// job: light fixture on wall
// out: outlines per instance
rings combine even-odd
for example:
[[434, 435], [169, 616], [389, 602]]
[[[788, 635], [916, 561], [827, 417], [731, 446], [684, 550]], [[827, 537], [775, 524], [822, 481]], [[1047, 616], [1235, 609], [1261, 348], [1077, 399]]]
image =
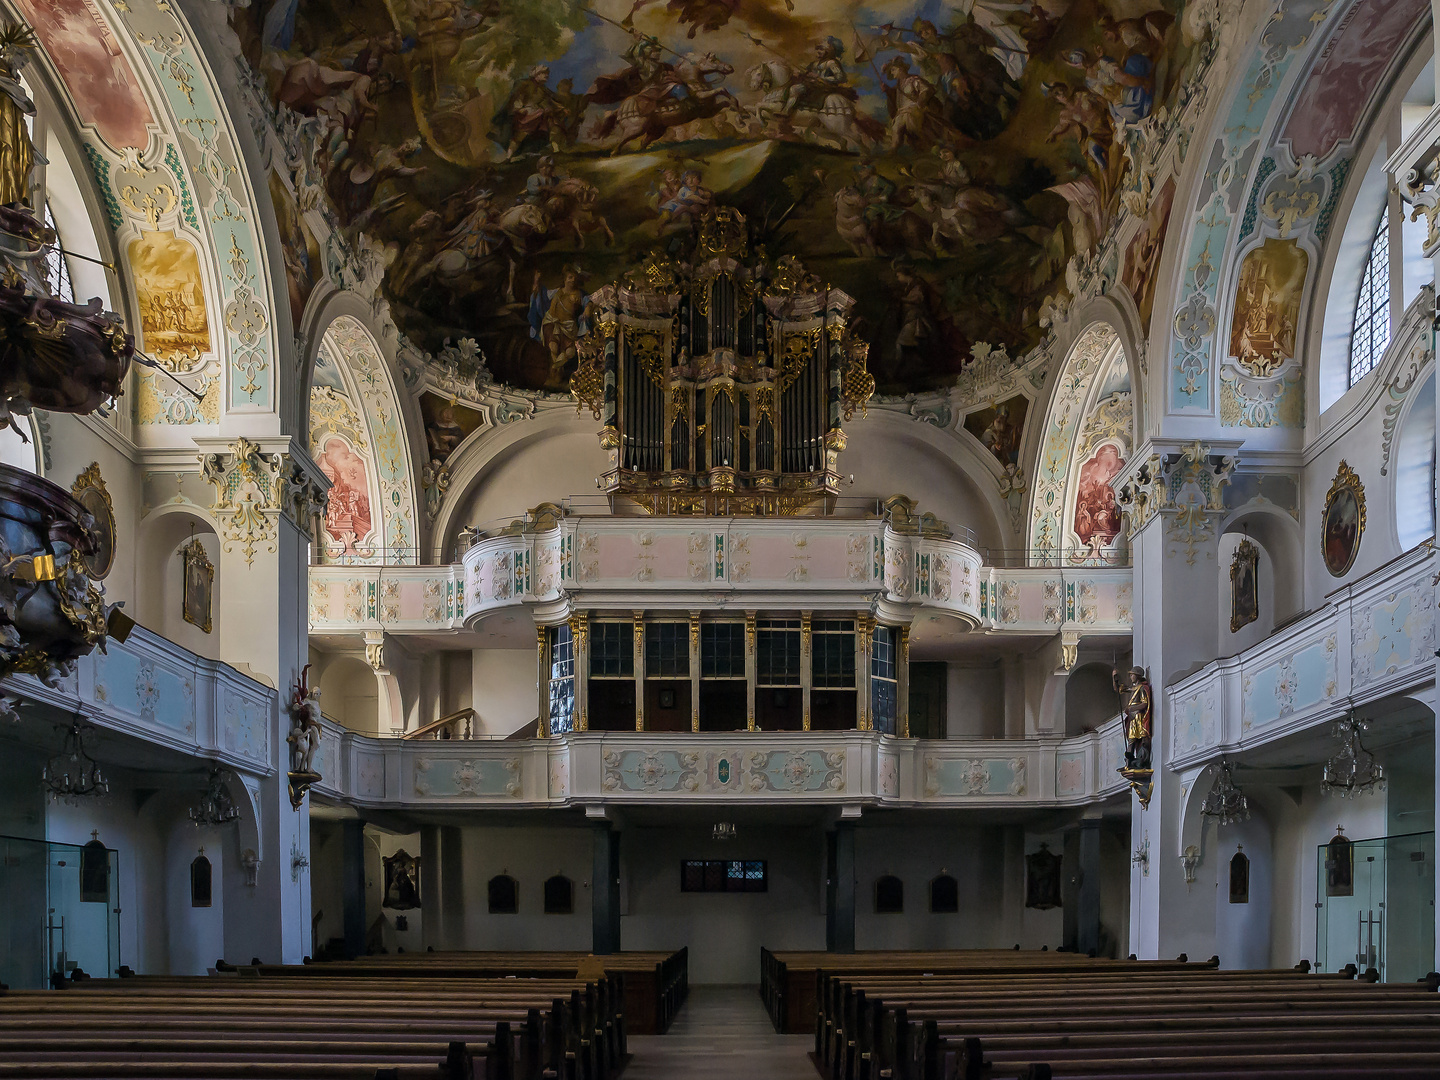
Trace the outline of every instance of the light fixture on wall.
[[1233, 779], [1233, 768], [1228, 759], [1222, 758], [1219, 775], [1207, 796], [1202, 807], [1202, 815], [1218, 818], [1221, 825], [1227, 826], [1250, 817], [1248, 799]]
[[48, 761], [42, 776], [42, 782], [52, 799], [75, 805], [82, 798], [93, 797], [102, 798], [109, 795], [109, 782], [102, 774], [99, 766], [85, 751], [83, 739], [85, 733], [94, 729], [82, 724], [76, 719], [65, 733], [62, 750]]
[[198, 804], [189, 809], [190, 820], [198, 827], [216, 827], [237, 819], [240, 815], [239, 807], [234, 804], [224, 784], [224, 771], [217, 766], [210, 770], [206, 790]]
[[727, 822], [718, 822], [714, 824], [712, 831], [712, 839], [716, 841], [729, 841], [735, 839], [737, 832], [736, 827], [733, 823]]
[[1369, 728], [1370, 720], [1358, 718], [1353, 713], [1335, 722], [1331, 733], [1342, 742], [1340, 750], [1327, 760], [1321, 785], [1322, 792], [1326, 794], [1333, 792], [1343, 798], [1355, 796], [1373, 790], [1383, 790], [1385, 782], [1383, 770], [1372, 754], [1363, 747], [1359, 734]]

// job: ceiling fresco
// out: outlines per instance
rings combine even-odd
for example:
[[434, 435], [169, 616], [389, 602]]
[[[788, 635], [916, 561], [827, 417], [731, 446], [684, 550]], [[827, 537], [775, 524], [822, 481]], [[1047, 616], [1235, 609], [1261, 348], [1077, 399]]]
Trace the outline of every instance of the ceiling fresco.
[[366, 234], [392, 252], [383, 287], [396, 323], [411, 342], [433, 352], [462, 337], [478, 340], [497, 382], [533, 390], [564, 390], [574, 364], [569, 342], [586, 331], [586, 297], [653, 250], [688, 253], [699, 216], [719, 204], [741, 209], [769, 259], [795, 254], [824, 281], [857, 297], [858, 333], [871, 342], [870, 367], [883, 394], [934, 389], [952, 382], [979, 341], [1021, 353], [1039, 341], [1041, 304], [1063, 287], [1066, 261], [1102, 237], [1118, 209], [1127, 142], [1192, 73], [1199, 51], [1181, 30], [1179, 0], [869, 0], [278, 0], [233, 8], [236, 31], [274, 101], [303, 117], [316, 151], [313, 165], [348, 235]]

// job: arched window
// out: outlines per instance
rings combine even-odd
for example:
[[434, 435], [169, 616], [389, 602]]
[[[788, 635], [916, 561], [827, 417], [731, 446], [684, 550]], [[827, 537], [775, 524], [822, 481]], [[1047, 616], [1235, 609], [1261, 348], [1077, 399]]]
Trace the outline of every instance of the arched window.
[[212, 907], [212, 865], [202, 851], [191, 863], [191, 907]]
[[544, 881], [544, 914], [573, 914], [573, 883], [568, 877], [558, 874]]
[[512, 877], [502, 874], [491, 878], [488, 883], [488, 909], [490, 914], [518, 914], [518, 881]]
[[55, 234], [55, 242], [45, 251], [47, 266], [47, 277], [52, 295], [70, 303], [75, 303], [75, 293], [67, 258], [63, 252], [64, 242], [57, 227], [51, 204], [47, 201], [45, 205], [45, 223]]
[[1350, 345], [1349, 384], [1353, 386], [1372, 370], [1383, 356], [1390, 339], [1390, 262], [1388, 212], [1387, 207], [1382, 209], [1367, 261], [1361, 276]]
[[903, 913], [903, 882], [899, 878], [892, 875], [886, 875], [877, 879], [875, 887], [875, 913], [879, 914], [894, 913]]
[[930, 912], [935, 913], [958, 913], [958, 883], [955, 878], [947, 874], [941, 874], [932, 880], [930, 884]]

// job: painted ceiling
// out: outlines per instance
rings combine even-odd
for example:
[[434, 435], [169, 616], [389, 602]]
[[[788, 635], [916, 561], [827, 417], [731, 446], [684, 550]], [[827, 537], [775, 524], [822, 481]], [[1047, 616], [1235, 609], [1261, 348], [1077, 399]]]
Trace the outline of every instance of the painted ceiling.
[[869, 0], [275, 0], [232, 10], [248, 58], [277, 102], [304, 117], [316, 151], [313, 165], [345, 230], [387, 245], [392, 254], [383, 286], [397, 325], [415, 345], [437, 352], [447, 339], [475, 338], [498, 382], [527, 389], [564, 390], [574, 363], [569, 343], [586, 330], [585, 297], [655, 249], [688, 255], [699, 216], [715, 205], [738, 207], [770, 259], [796, 254], [821, 279], [858, 297], [859, 333], [871, 342], [870, 365], [883, 394], [934, 389], [952, 381], [979, 341], [1020, 353], [1039, 341], [1041, 304], [1063, 287], [1066, 261], [1104, 233], [1118, 208], [1128, 137], [1175, 93], [1197, 61], [1179, 26], [1180, 0]]

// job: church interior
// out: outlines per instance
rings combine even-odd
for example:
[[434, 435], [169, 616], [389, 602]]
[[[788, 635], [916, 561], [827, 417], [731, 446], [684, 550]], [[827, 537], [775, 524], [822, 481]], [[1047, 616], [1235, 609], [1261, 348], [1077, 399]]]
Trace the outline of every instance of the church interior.
[[1079, 1077], [1440, 1076], [1436, 818], [1436, 261], [1440, 256], [1440, 117], [1433, 4], [1412, 0], [0, 0], [0, 1076], [556, 1080], [732, 1076], [891, 1080]]

